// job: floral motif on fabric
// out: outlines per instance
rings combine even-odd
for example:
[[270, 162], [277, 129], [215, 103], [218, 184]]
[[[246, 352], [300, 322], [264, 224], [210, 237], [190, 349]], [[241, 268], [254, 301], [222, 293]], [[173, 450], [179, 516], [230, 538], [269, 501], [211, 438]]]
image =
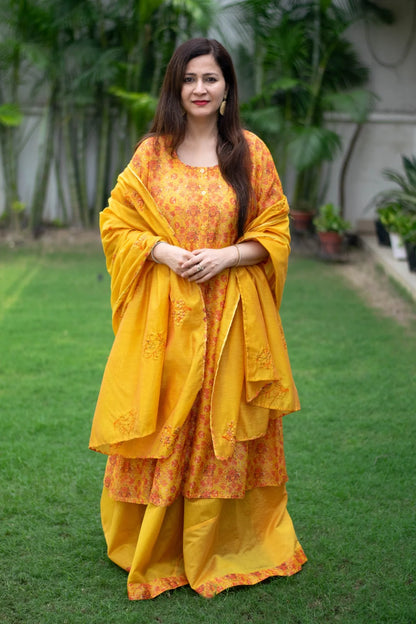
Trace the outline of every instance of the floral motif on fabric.
[[140, 600], [151, 599], [168, 590], [171, 590], [188, 584], [187, 576], [179, 576], [177, 577], [169, 577], [158, 579], [157, 582], [151, 583], [141, 583], [143, 584], [129, 582], [127, 585], [128, 596], [130, 600]]
[[265, 569], [247, 574], [231, 574], [218, 578], [211, 582], [196, 587], [195, 591], [206, 598], [210, 598], [230, 587], [241, 585], [254, 585], [270, 577], [277, 576], [290, 576], [298, 573], [307, 559], [301, 546], [298, 543], [293, 558], [276, 567]]
[[182, 324], [186, 316], [191, 310], [191, 309], [186, 303], [184, 299], [177, 299], [179, 300], [172, 299], [171, 304], [171, 312], [174, 324], [178, 326]]
[[263, 368], [271, 369], [273, 366], [272, 354], [269, 347], [265, 347], [257, 354], [256, 359], [257, 362], [260, 367]]
[[[218, 334], [226, 296], [229, 272], [224, 271], [201, 286], [206, 312], [207, 326], [205, 370], [202, 388], [188, 418], [175, 438], [170, 455], [165, 458], [125, 459], [116, 455], [109, 458], [105, 475], [105, 483], [114, 499], [127, 502], [161, 505], [170, 505], [179, 494], [191, 498], [243, 498], [247, 490], [256, 487], [283, 485], [287, 480], [283, 444], [282, 422], [280, 418], [271, 419], [266, 434], [262, 438], [246, 442], [236, 441], [232, 457], [219, 461], [214, 454], [210, 426], [211, 393], [213, 388]], [[219, 167], [192, 167], [184, 164], [161, 144], [157, 149], [154, 139], [147, 139], [141, 145], [132, 162], [132, 166], [157, 202], [158, 208], [174, 231], [180, 245], [189, 250], [208, 247], [219, 248], [233, 244], [237, 241], [237, 206], [233, 190], [222, 178]], [[260, 212], [281, 199], [282, 191], [272, 160], [263, 143], [251, 134], [247, 135], [253, 162], [253, 178], [257, 200], [256, 210]], [[149, 358], [157, 358], [166, 337], [154, 332], [146, 338], [145, 355]], [[173, 322], [181, 322], [184, 309], [181, 303], [176, 302], [172, 307]], [[267, 366], [270, 361], [267, 352], [260, 354], [260, 361]], [[285, 388], [277, 387], [266, 392], [284, 392]], [[230, 426], [224, 434], [233, 438], [233, 432]], [[249, 218], [256, 216], [252, 207]]]
[[133, 244], [132, 246], [141, 250], [143, 250], [145, 249], [147, 245], [146, 240], [146, 235], [141, 235]]
[[180, 430], [180, 428], [173, 429], [170, 425], [165, 425], [162, 430], [160, 435], [160, 439], [163, 446], [168, 450], [172, 448], [178, 434]]
[[285, 387], [278, 381], [273, 383], [269, 384], [260, 392], [258, 396], [263, 398], [267, 398], [273, 401], [284, 396], [290, 390]]
[[150, 359], [158, 359], [163, 352], [165, 343], [165, 335], [161, 332], [150, 332], [147, 336], [145, 340], [144, 351], [143, 353], [145, 358]]
[[236, 425], [235, 422], [229, 422], [225, 431], [222, 437], [227, 440], [231, 442], [235, 440], [236, 429]]
[[128, 436], [133, 432], [135, 423], [137, 418], [137, 413], [135, 410], [131, 410], [126, 414], [124, 414], [114, 421], [114, 428], [122, 434]]

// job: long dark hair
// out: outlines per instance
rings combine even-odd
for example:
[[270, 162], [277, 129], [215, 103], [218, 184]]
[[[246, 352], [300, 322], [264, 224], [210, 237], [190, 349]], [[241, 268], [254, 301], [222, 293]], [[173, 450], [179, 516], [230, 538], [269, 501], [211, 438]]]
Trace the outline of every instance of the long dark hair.
[[243, 133], [239, 114], [237, 80], [231, 57], [225, 48], [216, 39], [194, 38], [180, 45], [173, 54], [166, 71], [155, 116], [149, 132], [146, 136], [168, 136], [170, 140], [170, 147], [173, 153], [184, 140], [186, 129], [186, 121], [181, 104], [181, 93], [186, 67], [193, 58], [211, 53], [222, 72], [227, 88], [227, 99], [224, 115], [218, 115], [218, 132], [217, 153], [220, 170], [222, 175], [235, 191], [238, 205], [238, 237], [243, 235], [250, 202], [254, 196], [251, 184], [251, 162], [248, 144]]

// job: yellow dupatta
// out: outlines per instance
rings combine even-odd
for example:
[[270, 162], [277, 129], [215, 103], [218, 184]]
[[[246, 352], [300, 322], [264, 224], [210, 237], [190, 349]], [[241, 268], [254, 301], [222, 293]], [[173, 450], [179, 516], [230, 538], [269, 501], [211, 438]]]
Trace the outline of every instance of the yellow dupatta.
[[[103, 246], [112, 282], [111, 299], [115, 339], [104, 374], [91, 431], [90, 448], [108, 454], [117, 454], [127, 457], [167, 457], [171, 452], [175, 437], [186, 419], [201, 387], [204, 373], [206, 331], [203, 299], [199, 286], [178, 276], [166, 266], [146, 261], [155, 242], [162, 239], [171, 244], [178, 244], [172, 229], [158, 210], [155, 202], [141, 180], [129, 165], [120, 176], [111, 197], [109, 207], [102, 212], [100, 218]], [[278, 312], [286, 274], [289, 248], [288, 211], [287, 200], [283, 197], [278, 203], [266, 209], [250, 223], [241, 241], [256, 239], [268, 250], [271, 258], [263, 265], [229, 269], [229, 279], [215, 362], [216, 372], [211, 401], [211, 430], [216, 457], [223, 459], [232, 454], [236, 440], [249, 440], [265, 435], [270, 417], [276, 417], [299, 409], [299, 401], [293, 380]]]

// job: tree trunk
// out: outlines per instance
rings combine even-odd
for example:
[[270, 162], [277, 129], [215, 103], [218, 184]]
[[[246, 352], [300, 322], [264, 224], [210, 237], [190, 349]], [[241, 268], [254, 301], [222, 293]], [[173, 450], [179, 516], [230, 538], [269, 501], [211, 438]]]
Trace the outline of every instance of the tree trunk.
[[42, 222], [46, 196], [48, 188], [50, 173], [54, 150], [54, 136], [56, 112], [56, 88], [54, 87], [42, 124], [44, 126], [43, 131], [43, 137], [38, 152], [40, 156], [38, 160], [38, 165], [36, 169], [35, 186], [31, 202], [30, 219], [30, 224], [32, 232], [36, 234]]
[[344, 157], [340, 175], [339, 188], [339, 194], [340, 216], [344, 218], [345, 212], [346, 186], [346, 178], [348, 169], [352, 156], [354, 149], [358, 139], [363, 127], [363, 123], [356, 125], [354, 132], [352, 136], [347, 150]]

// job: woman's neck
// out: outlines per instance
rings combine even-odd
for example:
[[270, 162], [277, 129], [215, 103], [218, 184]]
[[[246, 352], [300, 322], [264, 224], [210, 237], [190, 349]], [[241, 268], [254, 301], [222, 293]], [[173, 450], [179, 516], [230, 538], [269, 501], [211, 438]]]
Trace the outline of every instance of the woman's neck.
[[217, 147], [218, 134], [216, 120], [207, 124], [205, 120], [197, 121], [188, 121], [184, 141], [178, 146], [177, 153], [180, 160], [186, 164], [193, 166], [214, 166], [218, 164]]

